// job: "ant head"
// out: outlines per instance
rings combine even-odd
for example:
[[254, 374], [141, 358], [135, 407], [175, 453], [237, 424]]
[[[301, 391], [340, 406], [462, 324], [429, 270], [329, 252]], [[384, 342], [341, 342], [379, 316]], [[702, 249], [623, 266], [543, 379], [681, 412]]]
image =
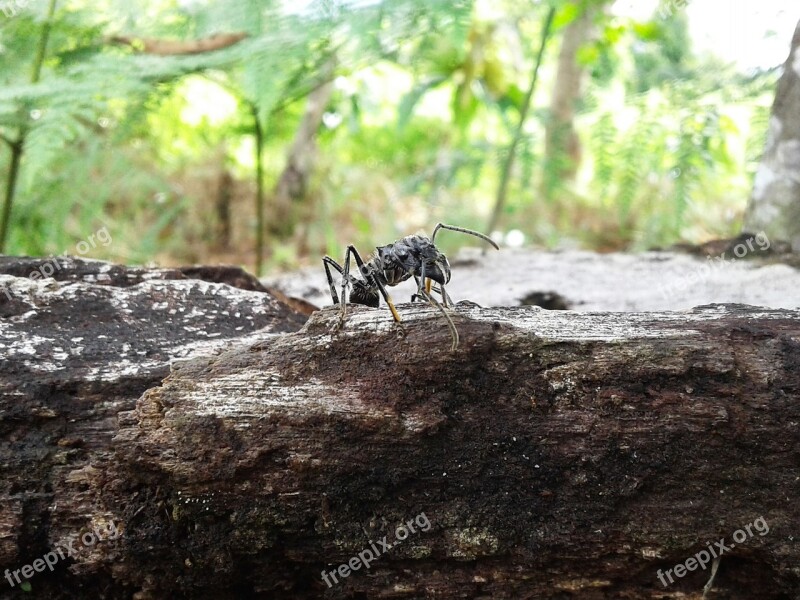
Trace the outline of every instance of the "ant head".
[[383, 246], [376, 247], [376, 254], [384, 268], [405, 264], [409, 257], [409, 248], [406, 244], [398, 243], [394, 243]]
[[384, 262], [392, 256], [393, 252], [393, 244], [388, 244], [388, 245], [376, 247], [377, 254], [376, 254], [379, 259]]
[[427, 263], [425, 273], [426, 277], [431, 279], [436, 282], [443, 285], [449, 283], [451, 275], [449, 262], [444, 254], [440, 254], [435, 262]]

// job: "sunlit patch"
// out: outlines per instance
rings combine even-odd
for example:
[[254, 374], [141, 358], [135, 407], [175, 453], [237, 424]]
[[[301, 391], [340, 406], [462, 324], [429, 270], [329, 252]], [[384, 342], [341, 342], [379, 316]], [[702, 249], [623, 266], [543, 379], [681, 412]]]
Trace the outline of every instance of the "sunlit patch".
[[199, 77], [187, 77], [180, 87], [179, 94], [185, 99], [186, 105], [181, 112], [181, 120], [188, 125], [196, 126], [203, 122], [216, 127], [228, 120], [236, 114], [237, 108], [236, 99], [228, 92], [212, 82]]
[[339, 126], [343, 122], [343, 118], [341, 114], [336, 112], [325, 112], [322, 118], [323, 124], [329, 129], [334, 129]]
[[522, 247], [525, 243], [525, 234], [521, 230], [517, 229], [512, 229], [506, 233], [504, 240], [505, 245], [512, 248], [517, 248]]

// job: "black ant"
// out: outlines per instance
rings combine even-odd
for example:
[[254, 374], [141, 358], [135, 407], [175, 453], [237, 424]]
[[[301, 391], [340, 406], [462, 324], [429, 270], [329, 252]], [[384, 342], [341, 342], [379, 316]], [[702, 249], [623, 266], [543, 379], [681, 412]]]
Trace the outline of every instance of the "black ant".
[[[445, 290], [445, 284], [449, 283], [451, 275], [450, 265], [445, 255], [438, 250], [434, 243], [437, 232], [442, 229], [465, 233], [483, 239], [499, 251], [499, 246], [490, 238], [472, 230], [438, 223], [429, 239], [426, 235], [410, 235], [385, 246], [380, 246], [365, 264], [354, 245], [347, 246], [343, 267], [327, 255], [323, 261], [332, 298], [335, 305], [340, 303], [330, 266], [342, 276], [341, 291], [341, 312], [340, 325], [345, 321], [347, 300], [347, 287], [353, 288], [348, 297], [351, 303], [377, 308], [382, 296], [397, 323], [401, 319], [385, 286], [395, 286], [413, 276], [418, 290], [411, 298], [412, 302], [418, 298], [425, 300], [440, 310], [447, 320], [453, 339], [452, 349], [456, 350], [459, 340], [458, 333], [453, 322], [444, 308], [454, 306], [452, 300]], [[351, 256], [355, 258], [363, 280], [350, 275]], [[434, 298], [431, 292], [433, 281], [439, 285], [432, 290], [441, 295], [441, 303]]]

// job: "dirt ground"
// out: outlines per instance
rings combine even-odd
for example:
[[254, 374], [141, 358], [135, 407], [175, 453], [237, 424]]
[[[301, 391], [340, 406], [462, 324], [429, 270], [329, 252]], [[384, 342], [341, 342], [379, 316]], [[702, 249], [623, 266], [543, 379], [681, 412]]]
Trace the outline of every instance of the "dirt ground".
[[[550, 308], [567, 308], [583, 311], [641, 311], [682, 310], [713, 303], [739, 303], [774, 308], [796, 308], [800, 306], [800, 270], [791, 266], [761, 259], [735, 260], [732, 255], [725, 260], [701, 258], [677, 252], [649, 252], [638, 254], [603, 254], [581, 251], [548, 252], [525, 249], [505, 249], [484, 253], [482, 249], [467, 248], [451, 259], [452, 277], [448, 290], [454, 301], [469, 300], [485, 307], [513, 306], [535, 304]], [[320, 307], [332, 304], [321, 264], [317, 267], [265, 279], [265, 285], [276, 288], [287, 295], [302, 298]], [[413, 280], [390, 290], [395, 303], [408, 302], [414, 290]]]

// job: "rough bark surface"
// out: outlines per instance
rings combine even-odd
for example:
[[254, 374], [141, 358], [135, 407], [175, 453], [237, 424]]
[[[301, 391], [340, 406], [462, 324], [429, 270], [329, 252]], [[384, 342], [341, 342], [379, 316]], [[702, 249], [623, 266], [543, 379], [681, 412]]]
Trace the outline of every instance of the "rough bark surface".
[[[193, 280], [141, 274], [139, 284], [117, 288], [84, 282], [37, 284], [30, 303], [0, 320], [5, 354], [14, 349], [1, 374], [4, 493], [0, 569], [15, 569], [101, 523], [114, 522], [123, 533], [117, 540], [102, 541], [30, 581], [41, 597], [84, 598], [699, 598], [710, 571], [697, 569], [664, 588], [656, 576], [716, 542], [764, 517], [770, 532], [753, 535], [724, 554], [709, 599], [791, 599], [800, 595], [800, 401], [800, 311], [717, 305], [664, 313], [584, 313], [527, 307], [486, 309], [462, 302], [452, 314], [462, 341], [454, 354], [443, 317], [427, 306], [400, 304], [403, 324], [394, 324], [386, 311], [353, 306], [341, 330], [336, 308], [315, 312], [301, 331], [279, 326], [278, 316], [295, 324], [297, 317], [266, 295]], [[328, 586], [321, 577], [374, 546], [377, 560]], [[182, 306], [206, 324], [206, 332], [169, 326], [168, 310]], [[245, 319], [249, 306], [268, 328], [236, 330], [227, 319]], [[41, 367], [22, 351], [22, 333], [47, 362]], [[396, 543], [400, 524], [411, 521], [416, 531], [388, 550], [379, 542]], [[121, 365], [128, 337], [152, 356], [129, 352], [131, 365]], [[125, 317], [124, 303], [133, 307], [138, 319]]]
[[[112, 437], [116, 434], [118, 412], [132, 409], [138, 397], [147, 389], [161, 383], [175, 360], [206, 356], [228, 346], [232, 340], [259, 339], [300, 328], [306, 319], [266, 293], [254, 277], [234, 267], [197, 267], [184, 270], [128, 268], [102, 262], [60, 257], [47, 260], [0, 257], [0, 541], [0, 567], [16, 569], [80, 536], [87, 526], [110, 518], [98, 510], [97, 491], [91, 484], [113, 461]], [[101, 597], [117, 586], [111, 584], [110, 572], [98, 575], [100, 580], [75, 578], [73, 573], [81, 573], [80, 558], [69, 572], [64, 561], [56, 575], [37, 574], [31, 583], [37, 597], [61, 597], [54, 590], [65, 585], [65, 597]], [[0, 597], [20, 589], [13, 590], [3, 579]]]
[[767, 141], [763, 156], [757, 172], [744, 226], [746, 231], [766, 231], [772, 239], [781, 239], [790, 243], [795, 252], [800, 252], [800, 116], [800, 38], [800, 20], [792, 39], [791, 49], [778, 85], [771, 115]]

